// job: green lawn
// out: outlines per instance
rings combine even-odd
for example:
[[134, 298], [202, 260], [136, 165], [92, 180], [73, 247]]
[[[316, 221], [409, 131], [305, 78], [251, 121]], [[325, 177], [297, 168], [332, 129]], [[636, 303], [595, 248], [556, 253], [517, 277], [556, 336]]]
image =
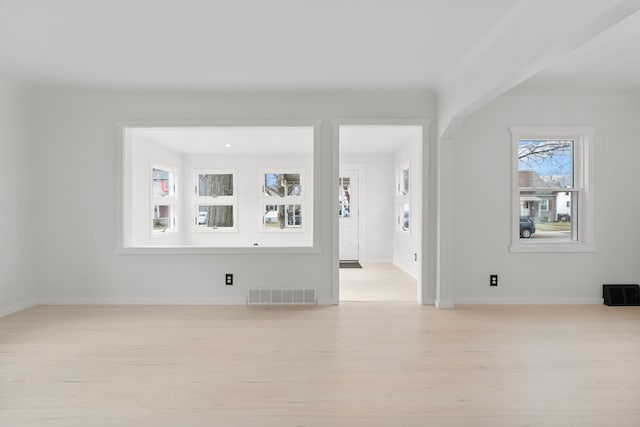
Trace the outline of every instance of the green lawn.
[[547, 222], [549, 223], [536, 222], [536, 229], [542, 231], [570, 231], [571, 227], [571, 222]]

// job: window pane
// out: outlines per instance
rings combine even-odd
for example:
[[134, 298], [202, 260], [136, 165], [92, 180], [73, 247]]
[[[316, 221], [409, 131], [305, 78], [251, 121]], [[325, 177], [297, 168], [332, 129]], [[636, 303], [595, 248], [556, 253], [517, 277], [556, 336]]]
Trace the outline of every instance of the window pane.
[[154, 168], [152, 170], [152, 176], [153, 196], [165, 197], [173, 195], [173, 175], [170, 171]]
[[234, 228], [233, 207], [232, 205], [198, 205], [197, 226], [200, 229]]
[[574, 187], [573, 176], [573, 152], [574, 142], [570, 140], [518, 140], [518, 161], [519, 187], [540, 188], [550, 187], [569, 188]]
[[278, 196], [282, 197], [287, 196], [301, 196], [301, 189], [300, 174], [295, 173], [289, 174], [267, 173], [265, 175], [264, 192], [266, 196]]
[[299, 228], [302, 226], [301, 205], [297, 204], [295, 205], [266, 205], [264, 210], [263, 223], [265, 228], [272, 229]]
[[168, 205], [154, 205], [153, 210], [153, 215], [152, 224], [154, 233], [161, 233], [173, 230], [174, 221], [173, 220], [173, 211], [172, 206]]
[[233, 174], [198, 174], [198, 196], [203, 197], [207, 197], [234, 196], [234, 189]]
[[350, 218], [350, 197], [351, 199], [350, 190], [350, 177], [339, 177], [338, 200], [338, 212], [340, 218]]
[[402, 205], [401, 214], [401, 227], [403, 231], [408, 231], [409, 229], [410, 212], [409, 211], [409, 204], [404, 204]]
[[574, 230], [573, 223], [575, 215], [572, 209], [577, 198], [577, 192], [558, 191], [554, 192], [530, 191], [520, 191], [520, 239], [547, 239], [555, 241], [568, 241], [577, 240]]
[[403, 169], [401, 173], [401, 188], [400, 190], [401, 194], [405, 195], [409, 193], [409, 169], [407, 168], [408, 169]]

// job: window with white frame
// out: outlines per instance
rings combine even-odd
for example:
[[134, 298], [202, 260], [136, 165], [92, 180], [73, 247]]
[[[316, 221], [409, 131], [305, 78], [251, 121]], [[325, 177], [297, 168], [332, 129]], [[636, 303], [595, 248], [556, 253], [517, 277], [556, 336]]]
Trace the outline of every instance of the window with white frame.
[[303, 174], [301, 170], [276, 170], [261, 172], [262, 198], [262, 228], [264, 231], [277, 230], [299, 230], [303, 228], [304, 223], [303, 219], [304, 211]]
[[196, 231], [237, 231], [237, 205], [236, 182], [236, 173], [232, 170], [206, 170], [194, 172], [194, 191], [195, 197], [194, 222]]
[[586, 128], [512, 127], [512, 180], [513, 184], [512, 197], [512, 251], [582, 251], [593, 250], [592, 232], [593, 220], [592, 168], [593, 128]]
[[396, 175], [396, 205], [397, 223], [396, 225], [398, 230], [404, 232], [408, 232], [410, 224], [410, 168], [408, 163], [397, 168]]
[[156, 165], [152, 164], [151, 171], [151, 232], [152, 236], [160, 236], [172, 232], [176, 230], [176, 214], [178, 201], [176, 193], [175, 170], [170, 167]]

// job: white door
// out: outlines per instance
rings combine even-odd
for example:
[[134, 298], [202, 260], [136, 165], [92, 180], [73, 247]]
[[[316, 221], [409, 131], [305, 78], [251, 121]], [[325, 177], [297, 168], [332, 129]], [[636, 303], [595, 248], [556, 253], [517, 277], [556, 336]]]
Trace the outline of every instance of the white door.
[[358, 234], [359, 226], [358, 193], [358, 170], [345, 169], [340, 171], [338, 190], [338, 195], [339, 201], [338, 205], [339, 223], [339, 259], [343, 261], [357, 261], [359, 258], [359, 238]]

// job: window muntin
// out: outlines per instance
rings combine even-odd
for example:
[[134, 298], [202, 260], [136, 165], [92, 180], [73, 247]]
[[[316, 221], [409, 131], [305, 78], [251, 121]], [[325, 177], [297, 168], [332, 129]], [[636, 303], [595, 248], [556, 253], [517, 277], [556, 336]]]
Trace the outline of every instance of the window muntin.
[[592, 176], [586, 174], [592, 170], [593, 128], [545, 128], [512, 128], [513, 166], [513, 181], [512, 242], [511, 251], [520, 252], [590, 251], [594, 250], [592, 239], [593, 233], [593, 215]]

